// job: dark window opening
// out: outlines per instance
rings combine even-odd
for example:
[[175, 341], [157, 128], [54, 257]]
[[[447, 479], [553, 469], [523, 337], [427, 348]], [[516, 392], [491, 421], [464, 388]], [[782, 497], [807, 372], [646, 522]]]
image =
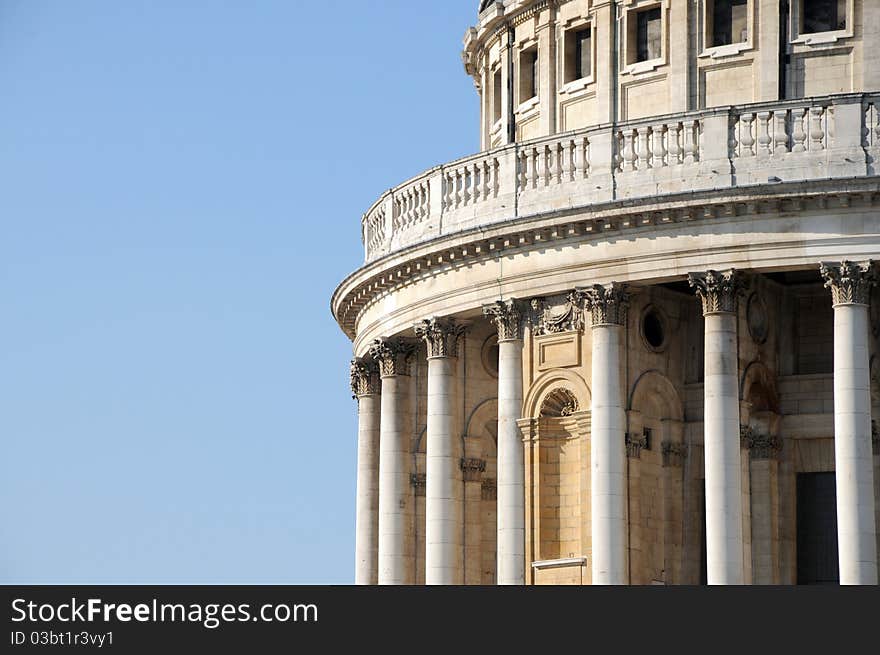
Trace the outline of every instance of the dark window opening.
[[835, 473], [824, 473], [801, 473], [797, 475], [797, 506], [796, 510], [797, 540], [797, 585], [821, 584], [839, 585], [839, 574], [836, 499], [836, 482]]
[[661, 317], [654, 309], [645, 314], [642, 325], [642, 329], [645, 340], [652, 348], [659, 349], [665, 344], [665, 332], [663, 322]]
[[524, 102], [537, 96], [538, 82], [538, 54], [537, 47], [533, 49], [523, 52], [520, 59], [520, 95], [519, 99], [520, 103]]
[[747, 0], [714, 0], [707, 8], [710, 13], [710, 23], [712, 30], [711, 42], [713, 47], [748, 41], [748, 23]]
[[661, 10], [659, 6], [645, 11], [638, 12], [636, 16], [637, 21], [636, 30], [636, 62], [646, 61], [659, 58], [661, 54], [661, 41], [662, 37], [661, 22]]
[[493, 81], [493, 94], [492, 98], [493, 106], [493, 123], [499, 121], [502, 117], [502, 79], [501, 70], [494, 72]]
[[587, 77], [591, 74], [591, 31], [587, 29], [579, 31], [575, 34], [575, 79], [579, 79]]
[[846, 6], [847, 0], [803, 0], [802, 10], [803, 14], [802, 19], [803, 33], [814, 33], [846, 29]]

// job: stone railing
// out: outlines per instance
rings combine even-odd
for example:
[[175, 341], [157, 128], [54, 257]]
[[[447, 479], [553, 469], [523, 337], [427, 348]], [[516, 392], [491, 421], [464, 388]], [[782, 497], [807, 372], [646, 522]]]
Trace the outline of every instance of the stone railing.
[[434, 168], [385, 193], [364, 216], [361, 227], [368, 262], [411, 245], [478, 226], [622, 199], [653, 198], [667, 194], [779, 182], [792, 182], [873, 175], [880, 156], [880, 95], [848, 94], [806, 99], [723, 107], [605, 125], [502, 147]]

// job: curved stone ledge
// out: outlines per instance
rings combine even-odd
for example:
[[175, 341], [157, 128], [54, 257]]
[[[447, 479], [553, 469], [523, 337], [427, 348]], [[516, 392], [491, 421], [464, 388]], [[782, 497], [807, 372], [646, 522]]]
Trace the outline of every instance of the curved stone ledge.
[[[817, 266], [819, 252], [831, 258], [847, 255], [852, 239], [863, 239], [874, 253], [879, 230], [865, 222], [865, 209], [874, 211], [880, 195], [880, 176], [866, 176], [812, 182], [780, 183], [672, 194], [649, 201], [628, 199], [550, 212], [540, 215], [479, 227], [412, 246], [362, 267], [339, 285], [330, 304], [333, 312], [346, 334], [358, 344], [372, 335], [380, 322], [390, 331], [403, 304], [399, 290], [417, 285], [418, 305], [429, 316], [432, 302], [455, 304], [457, 312], [466, 308], [452, 302], [450, 293], [460, 300], [482, 285], [485, 298], [472, 300], [476, 307], [499, 289], [500, 278], [513, 285], [511, 266], [479, 282], [474, 272], [516, 257], [533, 257], [523, 276], [531, 294], [548, 293], [567, 284], [565, 265], [556, 257], [540, 263], [537, 255], [546, 250], [580, 249], [581, 255], [571, 275], [574, 287], [588, 279], [618, 275], [620, 280], [667, 281], [699, 265], [694, 258], [704, 258], [706, 267], [742, 266]], [[419, 284], [445, 275], [442, 294], [436, 285]], [[452, 282], [449, 276], [462, 268], [470, 275]], [[505, 294], [527, 291], [506, 285]]]

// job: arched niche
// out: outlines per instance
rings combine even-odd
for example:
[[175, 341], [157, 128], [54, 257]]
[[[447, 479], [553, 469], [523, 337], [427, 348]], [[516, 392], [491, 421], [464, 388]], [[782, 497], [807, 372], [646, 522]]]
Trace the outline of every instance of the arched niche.
[[670, 419], [678, 421], [682, 421], [684, 417], [683, 406], [678, 393], [671, 381], [659, 371], [653, 370], [644, 373], [636, 380], [629, 398], [628, 409], [642, 412], [643, 414], [653, 416], [659, 419]]
[[775, 377], [768, 367], [763, 362], [753, 361], [746, 368], [743, 374], [740, 389], [740, 399], [750, 404], [751, 413], [769, 412], [775, 414], [779, 414], [779, 399]]
[[577, 411], [589, 410], [591, 405], [591, 392], [589, 387], [581, 376], [569, 370], [550, 370], [541, 375], [534, 381], [525, 397], [524, 403], [523, 416], [529, 418], [540, 418], [542, 408], [551, 407], [558, 403], [563, 394], [571, 394], [577, 406]]

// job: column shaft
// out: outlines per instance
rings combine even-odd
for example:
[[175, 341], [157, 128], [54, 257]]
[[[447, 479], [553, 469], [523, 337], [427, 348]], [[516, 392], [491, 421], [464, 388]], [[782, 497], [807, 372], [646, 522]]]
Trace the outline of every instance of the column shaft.
[[462, 583], [462, 514], [461, 497], [462, 485], [459, 472], [459, 457], [453, 421], [454, 373], [456, 359], [449, 357], [433, 357], [428, 360], [426, 484], [426, 585], [449, 585]]
[[868, 328], [868, 306], [861, 304], [836, 304], [834, 310], [834, 395], [835, 417], [835, 454], [840, 584], [877, 584], [877, 561], [874, 508], [873, 463], [871, 437], [871, 417]]
[[378, 581], [380, 585], [414, 584], [414, 567], [412, 543], [412, 525], [413, 501], [409, 481], [409, 449], [408, 444], [411, 427], [409, 388], [410, 379], [406, 376], [393, 375], [382, 377], [379, 477], [380, 481], [379, 506], [379, 564]]
[[591, 474], [592, 578], [593, 585], [626, 585], [626, 501], [625, 414], [620, 381], [620, 356], [622, 327], [618, 325], [603, 324], [592, 326], [592, 386], [591, 447]]
[[379, 453], [380, 421], [380, 394], [366, 394], [358, 397], [358, 420], [357, 487], [356, 514], [356, 558], [355, 585], [376, 585], [378, 581]]
[[497, 501], [498, 512], [497, 517], [498, 540], [497, 547], [497, 582], [501, 585], [521, 585], [525, 583], [524, 465], [524, 454], [521, 432], [517, 422], [521, 417], [523, 397], [522, 370], [522, 352], [523, 344], [521, 339], [499, 340], [498, 406]]
[[705, 315], [704, 439], [706, 500], [707, 571], [709, 584], [744, 584], [743, 547], [743, 527], [738, 378], [736, 313], [718, 312]]

